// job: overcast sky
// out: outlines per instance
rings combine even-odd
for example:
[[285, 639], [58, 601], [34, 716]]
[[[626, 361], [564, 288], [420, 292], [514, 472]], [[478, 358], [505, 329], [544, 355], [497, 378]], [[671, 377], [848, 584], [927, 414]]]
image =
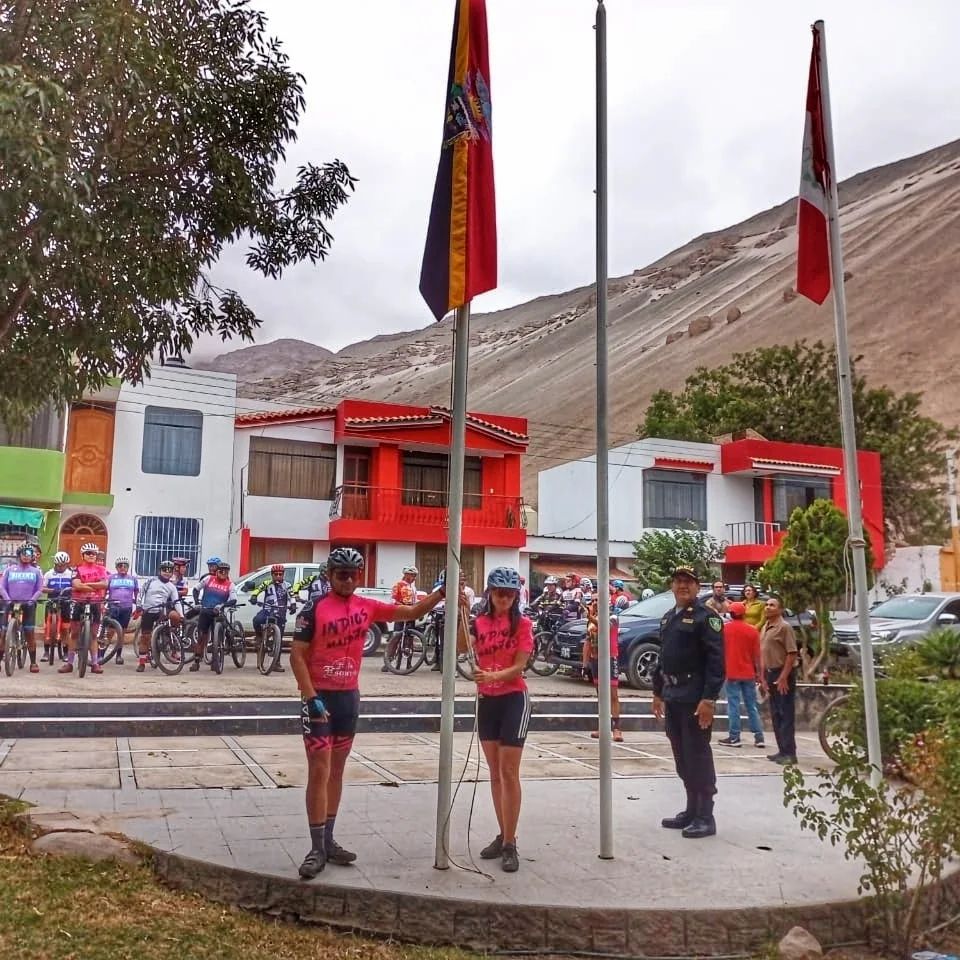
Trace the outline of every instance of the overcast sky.
[[[609, 40], [610, 274], [615, 277], [647, 264], [705, 231], [726, 227], [796, 194], [812, 20], [825, 16], [838, 167], [842, 177], [960, 138], [960, 72], [956, 68], [960, 5], [956, 0], [918, 2], [770, 0], [607, 0]], [[454, 1], [446, 0], [255, 0], [306, 82], [307, 105], [288, 164], [343, 159], [358, 179], [356, 193], [330, 224], [336, 241], [327, 262], [291, 270], [279, 281], [267, 281], [245, 270], [242, 249], [232, 250], [218, 268], [217, 280], [239, 289], [264, 321], [257, 342], [292, 336], [335, 349], [368, 336], [425, 326], [432, 319], [418, 292], [419, 268], [440, 145]], [[500, 288], [475, 300], [475, 310], [485, 312], [594, 281], [594, 0], [487, 0], [499, 241]]]

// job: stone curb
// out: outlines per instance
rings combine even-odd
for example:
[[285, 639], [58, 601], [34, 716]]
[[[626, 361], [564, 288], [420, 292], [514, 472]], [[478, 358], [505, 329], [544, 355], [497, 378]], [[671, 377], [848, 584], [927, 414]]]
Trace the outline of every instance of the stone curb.
[[[152, 858], [157, 876], [169, 886], [198, 893], [210, 900], [282, 918], [427, 945], [452, 945], [482, 951], [530, 950], [540, 952], [591, 951], [612, 956], [684, 957], [758, 953], [794, 926], [803, 926], [827, 948], [859, 941], [869, 942], [875, 921], [870, 898], [804, 905], [728, 910], [695, 909], [682, 911], [577, 907], [569, 905], [505, 905], [400, 892], [370, 890], [266, 875], [189, 858], [178, 853], [156, 850]], [[960, 912], [960, 874], [957, 870], [925, 893], [920, 910], [921, 930]]]

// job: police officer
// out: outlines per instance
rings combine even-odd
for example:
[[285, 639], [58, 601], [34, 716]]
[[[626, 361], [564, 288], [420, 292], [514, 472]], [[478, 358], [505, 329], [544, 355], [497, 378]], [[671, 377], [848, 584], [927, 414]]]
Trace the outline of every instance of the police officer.
[[653, 713], [656, 718], [666, 717], [666, 731], [672, 750], [678, 775], [685, 785], [687, 800], [686, 809], [674, 817], [662, 819], [662, 827], [680, 830], [685, 838], [700, 838], [715, 835], [716, 827], [713, 812], [713, 797], [716, 792], [716, 778], [710, 740], [716, 700], [724, 681], [722, 619], [698, 601], [699, 578], [691, 567], [681, 566], [673, 570], [671, 586], [676, 606], [662, 618], [660, 628], [661, 656], [653, 677]]

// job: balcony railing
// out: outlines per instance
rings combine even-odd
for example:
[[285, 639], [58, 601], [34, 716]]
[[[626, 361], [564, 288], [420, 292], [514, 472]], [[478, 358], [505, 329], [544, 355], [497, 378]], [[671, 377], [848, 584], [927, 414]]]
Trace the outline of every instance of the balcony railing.
[[[336, 488], [329, 515], [331, 520], [369, 520], [381, 523], [439, 527], [448, 526], [447, 492], [406, 488], [384, 488], [348, 484]], [[465, 492], [463, 518], [464, 526], [494, 529], [510, 529], [527, 527], [523, 498]]]
[[730, 546], [741, 546], [756, 545], [774, 547], [778, 546], [783, 535], [783, 525], [778, 522], [745, 521], [727, 524], [728, 534], [727, 541]]

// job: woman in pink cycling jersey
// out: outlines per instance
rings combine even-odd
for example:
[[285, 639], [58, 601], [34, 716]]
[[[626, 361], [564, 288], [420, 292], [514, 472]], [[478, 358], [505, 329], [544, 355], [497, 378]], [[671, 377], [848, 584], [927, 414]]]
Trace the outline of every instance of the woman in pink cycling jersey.
[[499, 829], [498, 836], [480, 852], [483, 859], [501, 858], [503, 871], [515, 872], [519, 866], [516, 842], [516, 832], [521, 806], [520, 764], [530, 718], [530, 700], [523, 673], [534, 647], [531, 621], [521, 614], [519, 601], [521, 585], [518, 571], [507, 567], [498, 567], [489, 572], [483, 607], [471, 629], [473, 655], [475, 662], [474, 679], [478, 687], [477, 724], [479, 737], [490, 772], [490, 786]]

